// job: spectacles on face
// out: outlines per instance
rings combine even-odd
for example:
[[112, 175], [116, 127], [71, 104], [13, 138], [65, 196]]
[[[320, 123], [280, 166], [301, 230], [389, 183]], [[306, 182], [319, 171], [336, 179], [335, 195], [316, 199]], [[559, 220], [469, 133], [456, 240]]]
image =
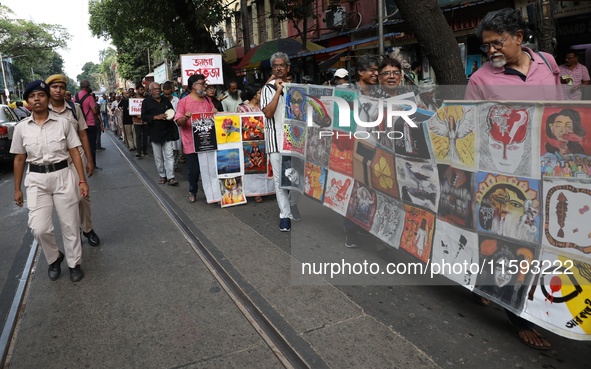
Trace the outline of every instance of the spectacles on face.
[[199, 81], [201, 82], [195, 82], [194, 84], [204, 85], [207, 84], [203, 81]]
[[373, 73], [371, 74], [378, 73], [378, 69], [376, 68], [368, 68], [364, 71], [368, 72]]
[[273, 64], [272, 67], [274, 69], [282, 69], [286, 68], [287, 64]]
[[509, 35], [504, 38], [505, 39], [492, 41], [489, 43], [483, 43], [480, 47], [481, 51], [487, 53], [490, 51], [491, 46], [493, 47], [498, 51], [502, 49], [504, 45], [504, 41], [505, 42], [509, 36]]
[[387, 77], [392, 76], [396, 77], [401, 75], [401, 72], [399, 71], [384, 71], [378, 75], [382, 77]]

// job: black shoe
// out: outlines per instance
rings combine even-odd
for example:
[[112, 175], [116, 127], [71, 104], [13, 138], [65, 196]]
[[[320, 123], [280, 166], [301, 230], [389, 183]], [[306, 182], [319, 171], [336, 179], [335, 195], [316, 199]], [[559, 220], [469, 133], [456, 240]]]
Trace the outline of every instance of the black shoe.
[[95, 234], [94, 229], [87, 233], [83, 231], [83, 235], [87, 238], [90, 245], [92, 246], [96, 246], [100, 245], [100, 239], [96, 233]]
[[107, 150], [103, 147], [100, 147], [95, 150], [97, 151], [103, 151]]
[[58, 279], [61, 273], [61, 263], [64, 259], [64, 255], [60, 250], [58, 258], [56, 261], [49, 265], [48, 271], [48, 275], [50, 280], [54, 281]]
[[142, 154], [138, 152], [134, 155], [139, 158], [142, 157]]
[[70, 280], [73, 282], [77, 282], [81, 280], [84, 276], [84, 274], [82, 270], [81, 269], [80, 265], [75, 265], [77, 266], [73, 268], [69, 268], [70, 270]]
[[99, 167], [95, 165], [94, 169], [96, 173], [97, 172], [103, 171], [103, 168]]

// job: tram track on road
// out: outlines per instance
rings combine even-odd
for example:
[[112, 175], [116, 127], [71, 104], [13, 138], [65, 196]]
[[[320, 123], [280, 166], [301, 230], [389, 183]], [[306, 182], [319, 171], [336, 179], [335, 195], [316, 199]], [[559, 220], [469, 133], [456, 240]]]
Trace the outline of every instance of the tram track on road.
[[[267, 315], [278, 315], [276, 312], [266, 314], [261, 311], [260, 304], [256, 302], [245, 292], [244, 287], [239, 284], [226, 269], [211, 250], [211, 242], [203, 235], [198, 236], [191, 228], [187, 217], [174, 203], [146, 174], [139, 164], [125, 154], [120, 144], [109, 135], [108, 136], [123, 158], [161, 206], [189, 243], [196, 254], [240, 311], [261, 337], [285, 368], [310, 368], [313, 361], [313, 368], [330, 368], [319, 356], [309, 350], [303, 354], [288, 341], [285, 336]], [[268, 305], [265, 311], [268, 313]], [[306, 361], [303, 356], [308, 357]], [[301, 341], [298, 346], [302, 346]]]

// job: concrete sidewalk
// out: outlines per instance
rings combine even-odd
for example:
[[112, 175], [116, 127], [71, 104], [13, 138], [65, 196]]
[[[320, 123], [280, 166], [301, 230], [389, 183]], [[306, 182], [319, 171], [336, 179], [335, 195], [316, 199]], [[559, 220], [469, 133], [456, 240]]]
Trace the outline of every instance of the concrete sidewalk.
[[[253, 227], [243, 222], [228, 210], [206, 204], [202, 193], [195, 204], [186, 203], [187, 185], [184, 175], [177, 176], [180, 185], [175, 187], [155, 185], [158, 176], [151, 157], [136, 160], [109, 131], [102, 138], [106, 151], [97, 153], [98, 163], [104, 169], [90, 179], [95, 229], [102, 242], [98, 248], [90, 247], [84, 238], [82, 267], [86, 277], [79, 283], [71, 283], [66, 265], [62, 264], [62, 277], [53, 283], [47, 277], [47, 264], [41, 254], [31, 283], [22, 319], [16, 333], [14, 347], [8, 362], [10, 368], [280, 368], [281, 363], [197, 255], [189, 241], [124, 158], [138, 164], [138, 172], [146, 174], [154, 187], [184, 224], [219, 261], [233, 279], [280, 333], [312, 368], [438, 368], [431, 358], [401, 336], [366, 313], [339, 290], [325, 283], [314, 286], [295, 286], [291, 280], [292, 258], [279, 245], [290, 241], [290, 236], [276, 231], [277, 207], [271, 196], [262, 204], [248, 204], [261, 227]], [[299, 231], [296, 223], [292, 232]]]

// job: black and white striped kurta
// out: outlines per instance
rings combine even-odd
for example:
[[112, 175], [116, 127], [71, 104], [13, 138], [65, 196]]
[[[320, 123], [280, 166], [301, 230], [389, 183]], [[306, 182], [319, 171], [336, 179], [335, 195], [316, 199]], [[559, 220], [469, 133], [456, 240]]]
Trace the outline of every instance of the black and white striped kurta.
[[[284, 130], [283, 125], [285, 105], [285, 98], [282, 92], [273, 118], [264, 118], [264, 123], [266, 150], [267, 153], [274, 153], [279, 152], [282, 148]], [[274, 84], [275, 80], [271, 81], [262, 88], [260, 106], [262, 111], [271, 101], [277, 91]]]

